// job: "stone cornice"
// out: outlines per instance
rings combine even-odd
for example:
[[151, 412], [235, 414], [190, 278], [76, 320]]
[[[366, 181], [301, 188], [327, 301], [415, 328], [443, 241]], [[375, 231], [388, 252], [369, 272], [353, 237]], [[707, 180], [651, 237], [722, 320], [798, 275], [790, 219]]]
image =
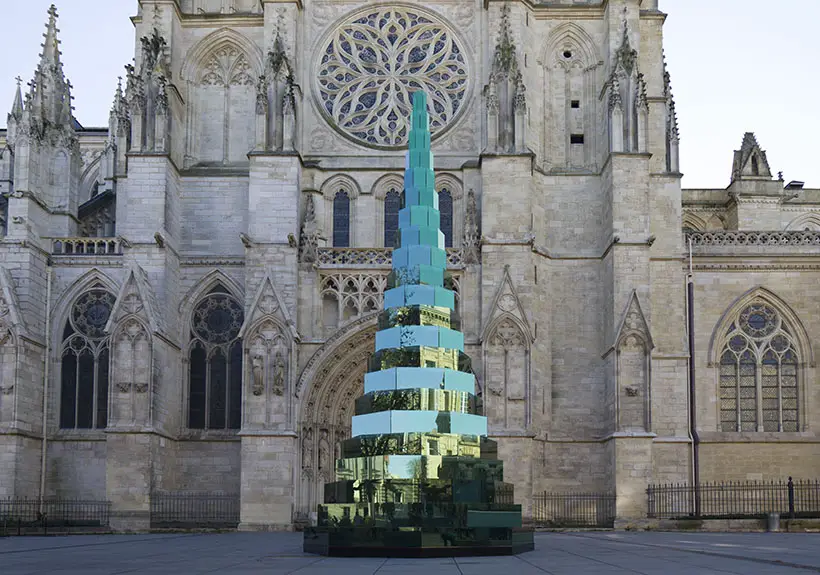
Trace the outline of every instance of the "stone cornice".
[[734, 444], [739, 443], [750, 444], [773, 443], [820, 443], [820, 437], [811, 432], [715, 432], [699, 431], [699, 439], [700, 443], [707, 443], [714, 444], [725, 443]]
[[245, 258], [242, 256], [209, 256], [204, 255], [200, 256], [181, 256], [179, 263], [180, 267], [194, 267], [198, 266], [209, 267], [217, 267], [230, 266], [241, 267], [245, 266]]
[[769, 263], [714, 263], [709, 262], [705, 263], [697, 263], [693, 265], [694, 271], [714, 271], [737, 272], [745, 273], [756, 271], [763, 271], [767, 272], [776, 271], [820, 271], [820, 262], [812, 264], [778, 263], [777, 262]]

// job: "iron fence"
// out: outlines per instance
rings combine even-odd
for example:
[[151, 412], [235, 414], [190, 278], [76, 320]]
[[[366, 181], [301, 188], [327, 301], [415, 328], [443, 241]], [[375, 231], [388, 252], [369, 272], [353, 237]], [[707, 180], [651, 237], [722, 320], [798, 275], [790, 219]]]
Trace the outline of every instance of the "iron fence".
[[533, 500], [533, 521], [537, 526], [548, 527], [581, 527], [610, 528], [614, 526], [616, 511], [616, 494], [608, 493], [546, 493], [534, 495]]
[[107, 501], [58, 498], [13, 498], [0, 499], [0, 535], [48, 534], [48, 532], [95, 531], [104, 530], [109, 526], [111, 507], [111, 503]]
[[231, 494], [220, 492], [186, 492], [152, 492], [151, 499], [150, 524], [152, 528], [234, 528], [238, 526], [240, 518], [240, 498], [238, 494]]
[[761, 518], [770, 513], [778, 513], [782, 516], [793, 518], [820, 517], [820, 480], [805, 480], [793, 481], [791, 477], [786, 481], [706, 483], [700, 484], [696, 489], [693, 485], [675, 484], [650, 486], [647, 491], [648, 501], [648, 514], [650, 518], [673, 519], [697, 518], [702, 519], [728, 519]]

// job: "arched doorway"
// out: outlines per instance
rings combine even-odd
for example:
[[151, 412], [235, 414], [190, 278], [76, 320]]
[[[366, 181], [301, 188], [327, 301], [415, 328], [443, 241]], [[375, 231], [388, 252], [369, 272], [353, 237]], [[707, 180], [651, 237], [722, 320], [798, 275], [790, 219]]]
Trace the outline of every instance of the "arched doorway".
[[374, 350], [377, 312], [352, 322], [337, 332], [311, 357], [297, 384], [297, 393], [299, 400], [299, 449], [296, 482], [296, 520], [304, 520], [323, 501], [324, 485], [335, 480], [335, 461], [340, 455], [341, 442], [350, 437], [351, 419], [354, 413], [354, 401], [363, 393], [363, 381], [369, 359]]

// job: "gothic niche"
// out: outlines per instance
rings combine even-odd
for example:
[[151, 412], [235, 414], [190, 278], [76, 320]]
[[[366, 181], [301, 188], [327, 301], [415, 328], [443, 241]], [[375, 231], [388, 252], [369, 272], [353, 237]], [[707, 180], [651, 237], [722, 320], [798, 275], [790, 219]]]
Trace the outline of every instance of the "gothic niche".
[[204, 59], [195, 79], [189, 112], [193, 129], [188, 137], [186, 165], [217, 165], [247, 163], [247, 153], [254, 147], [255, 119], [254, 113], [255, 85], [255, 75], [247, 54], [230, 39], [225, 39], [212, 49]]
[[628, 304], [626, 313], [619, 330], [616, 346], [616, 376], [617, 380], [615, 404], [617, 412], [617, 431], [650, 431], [649, 413], [650, 407], [650, 356], [653, 344], [648, 325], [637, 299], [637, 295], [633, 292]]
[[0, 422], [9, 420], [13, 414], [12, 408], [13, 404], [11, 397], [14, 392], [16, 373], [17, 348], [15, 344], [15, 338], [9, 324], [10, 316], [10, 307], [1, 296], [0, 298]]
[[[136, 394], [147, 394], [150, 386], [152, 358], [150, 337], [143, 324], [134, 316], [121, 322], [114, 338], [113, 355], [115, 368], [112, 372], [114, 387], [113, 391], [120, 396]], [[127, 423], [148, 423], [148, 402], [119, 401], [119, 399], [112, 402], [112, 421], [120, 424]]]
[[485, 391], [483, 395], [485, 414], [488, 418], [489, 425], [496, 429], [507, 429], [522, 430], [526, 428], [526, 408], [529, 371], [529, 347], [527, 337], [519, 325], [510, 316], [501, 320], [492, 331], [485, 345], [485, 362], [484, 371]]
[[518, 153], [526, 151], [525, 128], [527, 115], [525, 88], [511, 32], [509, 17], [510, 7], [505, 3], [501, 8], [500, 29], [493, 59], [492, 68], [488, 83], [484, 88], [487, 108], [487, 152]]
[[645, 419], [645, 403], [647, 399], [647, 355], [643, 339], [638, 334], [631, 334], [624, 338], [618, 349], [618, 374], [619, 384], [622, 390], [619, 400], [619, 428], [623, 431], [645, 431], [647, 426]]
[[562, 171], [597, 170], [596, 153], [598, 110], [598, 78], [599, 59], [597, 49], [587, 33], [575, 23], [567, 23], [558, 27], [553, 34], [554, 38], [548, 45], [544, 62], [545, 86], [543, 98], [545, 115], [543, 139], [543, 156], [548, 170]]
[[[265, 319], [246, 340], [248, 344], [246, 353], [249, 359], [249, 371], [248, 378], [250, 382], [249, 390], [252, 396], [246, 403], [246, 421], [248, 426], [270, 425], [272, 423], [284, 423], [287, 418], [287, 402], [283, 399], [289, 386], [290, 345], [284, 329], [275, 320]], [[273, 402], [268, 401], [270, 397], [277, 399]]]

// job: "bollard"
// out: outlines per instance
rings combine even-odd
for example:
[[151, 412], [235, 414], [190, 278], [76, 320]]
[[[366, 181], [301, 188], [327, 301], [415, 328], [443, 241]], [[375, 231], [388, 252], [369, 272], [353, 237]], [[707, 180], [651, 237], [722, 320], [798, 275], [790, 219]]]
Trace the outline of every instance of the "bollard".
[[768, 513], [767, 516], [767, 532], [776, 532], [780, 531], [780, 513]]

